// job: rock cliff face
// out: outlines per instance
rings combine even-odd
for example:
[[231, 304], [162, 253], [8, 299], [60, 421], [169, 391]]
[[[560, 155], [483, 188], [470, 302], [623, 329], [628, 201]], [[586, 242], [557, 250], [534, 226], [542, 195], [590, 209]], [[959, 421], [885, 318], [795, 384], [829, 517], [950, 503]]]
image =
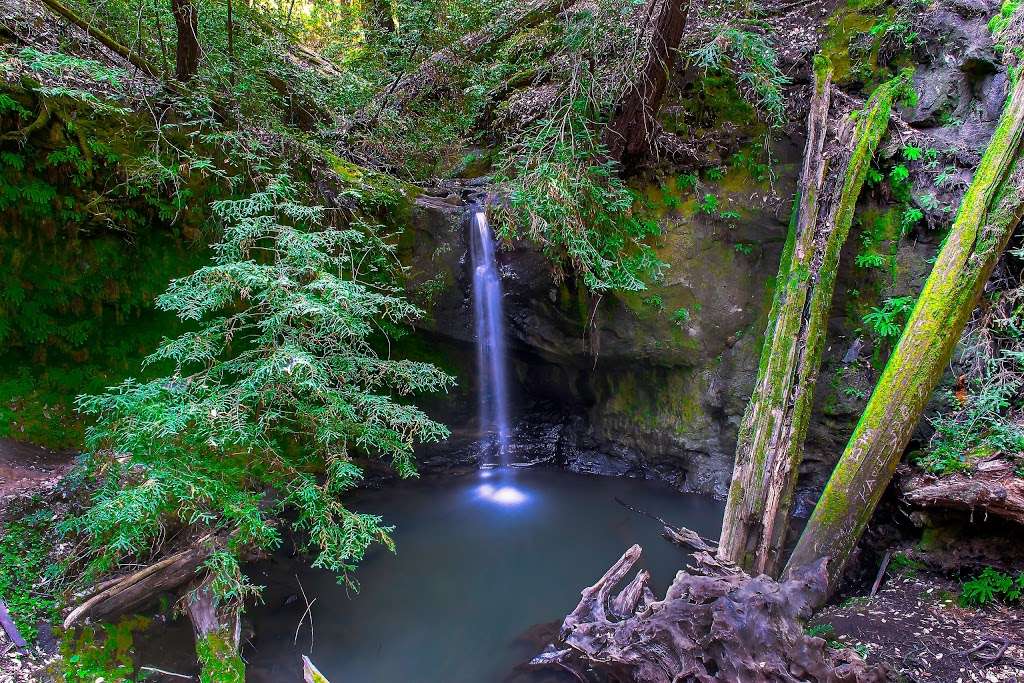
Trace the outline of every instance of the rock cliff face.
[[[724, 495], [731, 475], [736, 431], [751, 389], [803, 145], [801, 125], [795, 121], [788, 138], [774, 145], [773, 180], [759, 183], [743, 167], [732, 167], [686, 191], [676, 177], [654, 173], [638, 185], [663, 232], [656, 242], [659, 256], [670, 265], [663, 280], [641, 294], [592, 296], [568, 281], [556, 282], [546, 259], [529, 243], [516, 243], [498, 254], [505, 288], [507, 325], [516, 388], [514, 449], [519, 460], [555, 462], [576, 470], [665, 479], [681, 489]], [[858, 223], [844, 251], [814, 415], [808, 436], [797, 514], [804, 512], [828, 475], [861, 410], [889, 350], [888, 342], [868, 334], [861, 317], [885, 298], [917, 294], [972, 167], [986, 143], [1005, 97], [1007, 78], [993, 48], [986, 22], [998, 8], [991, 4], [950, 0], [914, 15], [917, 105], [901, 110], [902, 119], [879, 155], [882, 172], [900, 162], [910, 167], [910, 197], [897, 202], [883, 186], [865, 191], [858, 212]], [[454, 438], [443, 447], [423, 451], [428, 464], [472, 459], [479, 451], [475, 421], [474, 364], [467, 241], [468, 211], [457, 185], [417, 199], [411, 235], [402, 242], [410, 294], [430, 313], [423, 326], [448, 351], [444, 360], [460, 377], [460, 388], [434, 406], [434, 413], [453, 427]], [[886, 267], [869, 269], [853, 263], [871, 230], [874, 251], [886, 255]], [[930, 149], [931, 162], [907, 163], [899, 154], [911, 143]], [[908, 229], [900, 225], [906, 207], [919, 207], [925, 219]], [[719, 213], [702, 213], [697, 198], [711, 193], [719, 200]]]

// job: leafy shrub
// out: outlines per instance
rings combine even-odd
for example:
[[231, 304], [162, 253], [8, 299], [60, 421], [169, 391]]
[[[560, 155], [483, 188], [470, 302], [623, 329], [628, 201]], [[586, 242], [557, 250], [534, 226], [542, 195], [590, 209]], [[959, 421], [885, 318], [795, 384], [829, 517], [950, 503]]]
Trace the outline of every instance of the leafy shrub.
[[719, 201], [715, 195], [708, 193], [703, 196], [700, 203], [698, 205], [698, 211], [709, 215], [713, 215], [718, 211]]
[[1018, 574], [1015, 578], [992, 567], [985, 567], [979, 575], [971, 580], [964, 582], [960, 599], [961, 604], [965, 606], [983, 606], [992, 602], [999, 600], [1009, 603], [1019, 603], [1024, 595], [1024, 572]]
[[771, 126], [780, 126], [786, 121], [785, 100], [782, 90], [789, 80], [779, 67], [777, 53], [766, 37], [745, 27], [717, 26], [710, 31], [704, 44], [689, 54], [691, 64], [705, 72], [727, 72], [735, 75], [742, 94]]
[[885, 259], [882, 255], [872, 252], [867, 252], [856, 255], [855, 259], [855, 265], [860, 268], [879, 268], [883, 267], [885, 263]]
[[987, 301], [979, 308], [961, 336], [952, 369], [958, 380], [956, 385], [941, 394], [949, 407], [930, 419], [935, 432], [925, 450], [916, 457], [917, 464], [932, 473], [943, 474], [969, 469], [975, 460], [997, 453], [1014, 454], [1024, 452], [1024, 430], [1020, 423], [1019, 412], [1022, 406], [1021, 389], [1024, 385], [1024, 320], [1022, 316], [1021, 302], [1024, 292], [1018, 280], [1010, 279], [999, 283], [995, 290], [986, 295]]
[[864, 322], [876, 336], [884, 339], [898, 337], [902, 331], [905, 318], [912, 309], [915, 301], [913, 297], [906, 296], [887, 299], [881, 307], [872, 307], [868, 313], [863, 317]]
[[58, 606], [54, 590], [42, 590], [39, 584], [54, 580], [59, 568], [49, 564], [48, 558], [53, 542], [50, 532], [53, 516], [47, 509], [20, 518], [0, 523], [0, 596], [5, 600], [22, 636], [30, 643], [36, 641], [38, 621], [49, 621], [56, 616]]

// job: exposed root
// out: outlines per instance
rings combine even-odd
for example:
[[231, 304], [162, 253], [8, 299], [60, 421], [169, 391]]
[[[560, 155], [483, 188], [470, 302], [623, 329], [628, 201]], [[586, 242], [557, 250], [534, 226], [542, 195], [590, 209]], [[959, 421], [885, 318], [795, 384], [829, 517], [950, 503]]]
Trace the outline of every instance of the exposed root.
[[612, 591], [628, 574], [643, 551], [635, 544], [592, 586], [585, 589], [578, 607], [564, 620], [558, 640], [530, 663], [536, 667], [562, 667], [587, 682], [592, 671], [613, 681], [643, 683], [667, 683], [671, 681], [792, 682], [800, 681], [866, 683], [886, 680], [885, 670], [865, 664], [853, 650], [829, 650], [824, 640], [806, 635], [802, 623], [827, 587], [824, 560], [794, 578], [781, 583], [764, 576], [753, 578], [734, 567], [716, 564], [714, 557], [705, 551], [696, 554], [700, 574], [680, 570], [663, 600], [656, 600], [647, 585], [649, 574], [642, 570], [617, 594]]

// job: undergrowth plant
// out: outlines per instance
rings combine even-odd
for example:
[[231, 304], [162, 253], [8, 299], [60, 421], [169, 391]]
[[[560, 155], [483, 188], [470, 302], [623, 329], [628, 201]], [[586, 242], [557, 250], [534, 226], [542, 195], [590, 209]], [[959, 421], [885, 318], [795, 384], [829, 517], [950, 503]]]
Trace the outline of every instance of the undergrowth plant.
[[984, 568], [978, 576], [963, 583], [960, 599], [961, 604], [965, 606], [982, 606], [998, 601], [1009, 603], [1019, 603], [1024, 595], [1024, 572], [1017, 574], [1015, 577], [989, 566]]
[[953, 366], [957, 384], [941, 393], [949, 407], [930, 419], [935, 432], [926, 448], [917, 456], [917, 464], [938, 475], [969, 469], [977, 459], [998, 453], [1013, 455], [1024, 452], [1024, 431], [1020, 420], [1022, 407], [1021, 390], [1024, 385], [1024, 319], [1021, 308], [1024, 292], [1015, 277], [1005, 276], [997, 282], [985, 305], [981, 306], [961, 337]]

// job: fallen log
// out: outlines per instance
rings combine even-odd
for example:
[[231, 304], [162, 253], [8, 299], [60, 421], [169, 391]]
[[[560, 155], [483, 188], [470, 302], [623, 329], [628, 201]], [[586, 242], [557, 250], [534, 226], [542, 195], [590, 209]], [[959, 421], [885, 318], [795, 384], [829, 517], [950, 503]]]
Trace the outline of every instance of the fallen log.
[[945, 372], [955, 346], [997, 262], [1024, 213], [1024, 81], [1015, 81], [1006, 105], [917, 302], [854, 431], [806, 525], [789, 560], [787, 569], [799, 567], [828, 556], [830, 579], [835, 585], [887, 488], [938, 381]]
[[734, 471], [721, 536], [720, 555], [749, 571], [777, 576], [782, 560], [804, 441], [812, 409], [840, 257], [852, 225], [855, 207], [876, 149], [889, 124], [891, 109], [906, 85], [905, 74], [877, 87], [863, 110], [851, 112], [838, 111], [831, 98], [832, 63], [820, 55], [815, 58], [815, 82], [808, 122], [808, 133], [796, 207], [780, 265], [755, 386], [739, 430]]
[[991, 458], [978, 463], [970, 472], [960, 473], [940, 477], [920, 472], [901, 477], [899, 485], [902, 499], [909, 504], [921, 507], [942, 508], [969, 511], [973, 520], [976, 512], [994, 516], [1024, 525], [1024, 479], [1016, 475], [1014, 465], [1006, 460]]
[[802, 624], [828, 584], [824, 560], [782, 583], [765, 576], [752, 577], [730, 566], [719, 570], [711, 553], [699, 552], [695, 555], [697, 566], [678, 573], [662, 601], [655, 600], [647, 584], [650, 575], [642, 570], [620, 593], [612, 593], [642, 555], [640, 546], [634, 545], [593, 585], [583, 590], [580, 604], [564, 619], [558, 640], [530, 662], [533, 667], [558, 667], [570, 671], [581, 680], [589, 680], [587, 672], [594, 671], [612, 681], [638, 683], [667, 683], [675, 681], [862, 683], [886, 681], [886, 672], [880, 667], [868, 666], [854, 651], [828, 649], [824, 640], [806, 635]]
[[70, 628], [87, 619], [108, 619], [137, 610], [163, 592], [183, 586], [196, 578], [196, 571], [213, 550], [215, 544], [201, 541], [194, 546], [170, 556], [144, 569], [112, 582], [104, 582], [103, 589], [93, 594], [68, 614], [63, 623], [64, 628]]

